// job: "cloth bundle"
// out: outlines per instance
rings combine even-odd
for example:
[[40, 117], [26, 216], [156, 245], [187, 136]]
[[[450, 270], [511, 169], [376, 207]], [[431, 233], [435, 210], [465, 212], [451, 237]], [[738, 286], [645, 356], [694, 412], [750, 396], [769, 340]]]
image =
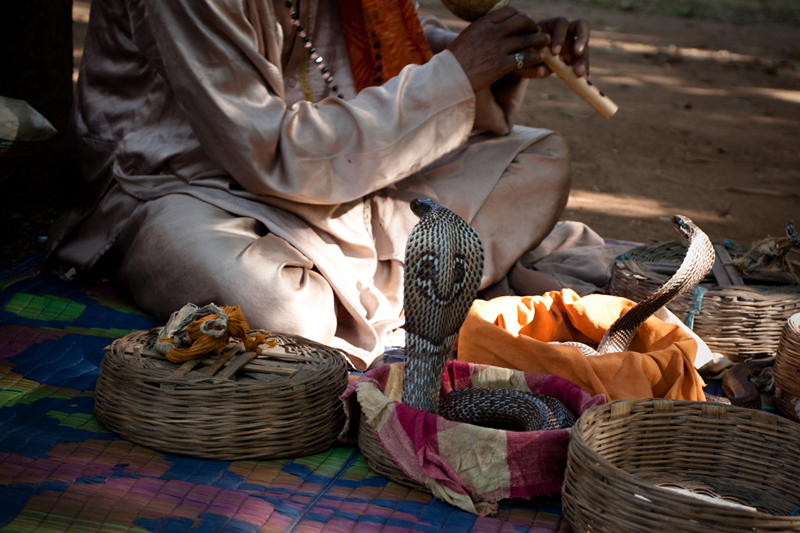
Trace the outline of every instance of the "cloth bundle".
[[581, 298], [571, 289], [547, 292], [543, 296], [506, 297], [475, 301], [460, 331], [457, 343], [458, 360], [517, 369], [527, 372], [556, 375], [573, 382], [580, 388], [593, 394], [602, 394], [608, 400], [656, 397], [682, 400], [705, 401], [704, 383], [697, 369], [716, 359], [704, 342], [687, 328], [669, 311], [662, 308], [646, 321], [632, 340], [629, 351], [586, 357], [576, 347], [548, 343], [552, 341], [577, 341], [596, 345], [610, 326], [616, 319], [636, 304], [621, 297], [594, 294]]
[[[348, 418], [341, 437], [345, 439], [351, 424], [357, 424], [359, 407], [375, 431], [384, 449], [409, 478], [428, 487], [435, 496], [464, 510], [481, 515], [492, 514], [497, 508], [497, 501], [507, 498], [524, 498], [555, 493], [561, 489], [566, 466], [569, 430], [563, 429], [529, 432], [504, 431], [449, 421], [433, 414], [415, 409], [401, 403], [403, 372], [402, 363], [381, 366], [368, 372], [350, 385], [342, 396]], [[563, 378], [553, 376], [528, 374], [515, 370], [452, 361], [447, 364], [440, 394], [472, 387], [510, 389], [549, 395], [559, 400], [577, 416], [592, 407], [606, 402], [601, 394], [593, 396]]]

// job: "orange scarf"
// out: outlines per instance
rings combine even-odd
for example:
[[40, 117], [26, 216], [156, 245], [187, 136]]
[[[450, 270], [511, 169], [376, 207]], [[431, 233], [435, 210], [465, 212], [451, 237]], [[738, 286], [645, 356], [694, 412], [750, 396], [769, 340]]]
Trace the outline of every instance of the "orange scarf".
[[528, 373], [556, 375], [572, 382], [592, 395], [603, 394], [609, 400], [628, 398], [662, 398], [704, 401], [703, 380], [694, 368], [698, 345], [692, 336], [676, 325], [651, 317], [640, 327], [628, 351], [588, 357], [572, 346], [548, 344], [552, 341], [598, 342], [614, 320], [634, 306], [634, 302], [614, 296], [590, 295], [582, 298], [568, 288], [539, 296], [501, 297], [488, 301], [478, 300], [474, 302], [458, 335], [458, 360], [521, 370]]
[[396, 75], [408, 64], [424, 64], [432, 57], [432, 53], [426, 41], [412, 0], [337, 0], [341, 24], [345, 38], [353, 77], [357, 92], [369, 86], [378, 86]]

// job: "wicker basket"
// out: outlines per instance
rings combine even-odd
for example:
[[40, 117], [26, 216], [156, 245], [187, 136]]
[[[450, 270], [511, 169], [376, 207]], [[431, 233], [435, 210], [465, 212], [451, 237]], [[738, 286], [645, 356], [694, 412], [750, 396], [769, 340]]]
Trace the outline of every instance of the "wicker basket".
[[[439, 416], [412, 408], [401, 403], [404, 365], [395, 363], [373, 369], [351, 384], [342, 396], [348, 415], [348, 436], [356, 440], [370, 468], [397, 483], [428, 492], [463, 509], [479, 514], [490, 512], [500, 499], [509, 497], [528, 498], [556, 493], [562, 487], [570, 430], [513, 431], [449, 421]], [[594, 406], [605, 402], [604, 396], [587, 393], [567, 380], [556, 376], [527, 374], [522, 371], [458, 361], [449, 361], [444, 372], [440, 393], [469, 388], [506, 389], [551, 395], [577, 416]], [[507, 445], [501, 454], [495, 448]]]
[[373, 471], [399, 484], [430, 493], [431, 491], [428, 487], [409, 478], [405, 474], [397, 465], [395, 461], [390, 457], [381, 444], [375, 430], [369, 423], [362, 412], [359, 417], [359, 422], [357, 442], [359, 448], [367, 460], [368, 464]]
[[180, 364], [171, 363], [152, 348], [160, 328], [130, 334], [107, 347], [96, 389], [95, 412], [98, 419], [110, 430], [133, 442], [165, 452], [184, 454], [209, 459], [231, 460], [294, 457], [321, 452], [333, 445], [344, 423], [344, 411], [338, 396], [345, 390], [348, 381], [345, 357], [335, 349], [294, 336], [266, 333], [268, 348], [261, 355], [244, 351], [240, 344], [232, 343], [222, 353]]
[[776, 354], [774, 370], [774, 381], [776, 389], [781, 391], [775, 395], [776, 404], [785, 415], [799, 422], [798, 411], [800, 411], [800, 312], [789, 318], [784, 326]]
[[[715, 531], [738, 532], [800, 532], [800, 516], [788, 516], [800, 507], [800, 426], [781, 417], [761, 411], [710, 403], [647, 399], [643, 400], [620, 400], [588, 410], [573, 429], [569, 447], [566, 480], [562, 495], [564, 512], [576, 531], [609, 532], [617, 533], [655, 531], [704, 532]], [[673, 489], [686, 490], [698, 496], [678, 492]]]
[[[699, 314], [695, 317], [693, 329], [706, 343], [712, 351], [723, 354], [734, 362], [741, 362], [756, 355], [771, 354], [776, 350], [783, 325], [789, 317], [800, 311], [800, 285], [767, 285], [721, 286], [714, 282], [704, 282], [700, 285], [706, 289]], [[670, 275], [656, 272], [647, 264], [680, 264], [686, 253], [686, 245], [682, 240], [637, 247], [615, 261], [610, 288], [612, 294], [639, 301], [648, 296], [669, 279]], [[682, 320], [689, 314], [692, 302], [692, 291], [674, 299], [667, 307]], [[736, 257], [747, 251], [742, 248], [729, 249], [732, 256]]]

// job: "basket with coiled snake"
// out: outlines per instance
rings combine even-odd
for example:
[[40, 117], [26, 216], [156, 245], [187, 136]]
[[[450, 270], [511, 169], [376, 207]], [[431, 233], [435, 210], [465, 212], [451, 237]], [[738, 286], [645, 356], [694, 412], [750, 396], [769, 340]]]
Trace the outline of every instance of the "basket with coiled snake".
[[[453, 212], [427, 199], [416, 199], [410, 207], [421, 219], [409, 236], [406, 250], [405, 275], [406, 348], [402, 400], [409, 406], [436, 414], [453, 421], [519, 431], [530, 431], [568, 427], [575, 423], [575, 415], [555, 398], [527, 392], [492, 389], [466, 389], [453, 391], [440, 399], [440, 387], [445, 365], [455, 338], [478, 291], [483, 268], [483, 247], [477, 232]], [[626, 350], [641, 323], [676, 296], [692, 288], [710, 271], [715, 259], [714, 249], [707, 236], [686, 217], [675, 215], [673, 224], [689, 244], [687, 255], [681, 266], [672, 278], [654, 293], [618, 319], [609, 329], [597, 348], [574, 342], [588, 356]]]

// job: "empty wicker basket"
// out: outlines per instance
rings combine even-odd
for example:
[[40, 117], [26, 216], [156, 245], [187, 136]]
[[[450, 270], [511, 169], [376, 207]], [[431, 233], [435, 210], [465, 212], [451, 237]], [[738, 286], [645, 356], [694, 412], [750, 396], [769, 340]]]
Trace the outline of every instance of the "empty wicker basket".
[[796, 421], [800, 421], [800, 313], [792, 316], [786, 323], [783, 329], [776, 355], [774, 370], [774, 383], [776, 388], [775, 401], [782, 413]]
[[[736, 363], [757, 355], [772, 354], [776, 350], [783, 325], [789, 317], [800, 311], [800, 285], [721, 285], [708, 278], [700, 284], [705, 289], [699, 313], [694, 319], [693, 329], [706, 343], [713, 352], [721, 353]], [[686, 244], [680, 240], [637, 247], [615, 261], [610, 290], [612, 294], [639, 301], [650, 295], [670, 277], [669, 265], [679, 266], [686, 253]], [[689, 292], [675, 298], [667, 307], [681, 319], [686, 318], [692, 307], [693, 293]], [[745, 248], [734, 248], [724, 249], [717, 245], [718, 251], [737, 257], [745, 253]]]
[[644, 400], [620, 400], [588, 410], [573, 428], [569, 449], [567, 472], [562, 497], [565, 515], [576, 530], [620, 533], [654, 531], [703, 532], [714, 531], [739, 532], [777, 532], [800, 531], [800, 516], [789, 516], [800, 508], [800, 425], [766, 412], [711, 403], [648, 399]]
[[344, 412], [339, 396], [347, 385], [346, 359], [335, 349], [294, 336], [266, 333], [269, 348], [260, 355], [245, 351], [236, 343], [231, 343], [224, 352], [181, 364], [171, 363], [152, 348], [160, 332], [158, 328], [134, 333], [115, 341], [106, 350], [96, 389], [95, 412], [98, 419], [110, 430], [133, 442], [162, 451], [220, 460], [265, 459], [300, 456], [324, 451], [334, 444], [344, 422]]

